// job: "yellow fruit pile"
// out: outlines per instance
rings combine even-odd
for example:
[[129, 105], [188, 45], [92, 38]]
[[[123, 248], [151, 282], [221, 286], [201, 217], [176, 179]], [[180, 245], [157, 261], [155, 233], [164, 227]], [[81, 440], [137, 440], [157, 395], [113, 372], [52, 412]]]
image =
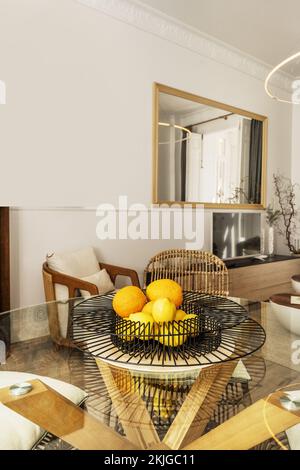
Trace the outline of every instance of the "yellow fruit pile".
[[[183, 298], [182, 288], [177, 282], [167, 279], [157, 280], [148, 285], [145, 296], [142, 290], [137, 287], [132, 286], [128, 286], [121, 289], [115, 294], [113, 301], [113, 307], [116, 313], [124, 319], [132, 321], [125, 327], [116, 331], [121, 338], [126, 341], [133, 341], [136, 330], [131, 322], [139, 322], [138, 335], [140, 339], [144, 340], [155, 339], [167, 346], [174, 347], [181, 345], [186, 341], [187, 337], [186, 331], [188, 325], [190, 328], [191, 320], [198, 317], [194, 314], [187, 314], [181, 309], [176, 310], [182, 304]], [[194, 331], [191, 332], [193, 336], [197, 336], [196, 326], [194, 326]]]

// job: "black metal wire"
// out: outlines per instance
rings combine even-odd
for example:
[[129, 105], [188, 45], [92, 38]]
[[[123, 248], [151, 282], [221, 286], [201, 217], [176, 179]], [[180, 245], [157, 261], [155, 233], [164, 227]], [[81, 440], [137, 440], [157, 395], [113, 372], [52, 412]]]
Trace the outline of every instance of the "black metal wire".
[[228, 298], [224, 297], [201, 293], [193, 292], [185, 292], [184, 297], [186, 303], [192, 303], [193, 307], [197, 306], [203, 308], [203, 310], [207, 312], [221, 324], [222, 329], [231, 328], [245, 321], [248, 317], [248, 312], [244, 307]]
[[[200, 366], [211, 365], [241, 358], [251, 354], [263, 346], [266, 337], [264, 329], [256, 322], [248, 317], [244, 308], [230, 299], [191, 292], [185, 292], [184, 297], [183, 308], [188, 313], [195, 313], [197, 318], [179, 322], [170, 331], [170, 325], [166, 324], [159, 331], [154, 334], [147, 325], [122, 319], [115, 314], [112, 308], [112, 302], [113, 294], [89, 298], [73, 308], [72, 323], [71, 329], [73, 342], [78, 348], [95, 356], [113, 363], [127, 364], [133, 366], [149, 366], [172, 367]], [[181, 344], [184, 336], [186, 340]]]

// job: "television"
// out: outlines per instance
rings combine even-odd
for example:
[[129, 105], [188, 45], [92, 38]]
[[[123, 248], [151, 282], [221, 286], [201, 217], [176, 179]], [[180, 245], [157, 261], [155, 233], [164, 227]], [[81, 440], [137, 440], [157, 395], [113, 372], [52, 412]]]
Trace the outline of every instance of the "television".
[[261, 254], [261, 213], [246, 212], [236, 212], [232, 213], [218, 212], [213, 212], [213, 233], [212, 237], [213, 253], [222, 259], [229, 259], [247, 257], [253, 257]]

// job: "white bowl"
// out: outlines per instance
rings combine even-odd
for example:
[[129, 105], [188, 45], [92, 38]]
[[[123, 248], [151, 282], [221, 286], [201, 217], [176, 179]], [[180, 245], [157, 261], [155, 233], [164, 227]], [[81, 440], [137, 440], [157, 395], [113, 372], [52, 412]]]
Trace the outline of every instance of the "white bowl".
[[300, 294], [300, 281], [294, 280], [292, 276], [291, 281], [292, 287], [294, 291], [298, 294]]
[[294, 334], [300, 336], [300, 309], [289, 306], [281, 305], [270, 300], [270, 304], [274, 314], [280, 323], [285, 329]]

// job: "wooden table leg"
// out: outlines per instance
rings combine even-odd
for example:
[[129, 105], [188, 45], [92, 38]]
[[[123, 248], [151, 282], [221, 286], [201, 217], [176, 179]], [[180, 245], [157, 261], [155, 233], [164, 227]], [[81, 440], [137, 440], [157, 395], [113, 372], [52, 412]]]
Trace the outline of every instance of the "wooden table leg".
[[211, 367], [207, 370], [199, 373], [199, 375], [193, 385], [169, 429], [163, 440], [164, 443], [172, 449], [175, 450], [179, 449], [181, 444], [190, 428], [200, 407], [201, 407], [219, 371], [218, 367]]
[[182, 442], [182, 447], [188, 444], [188, 443], [201, 436], [205, 430], [205, 429], [211, 418], [213, 413], [217, 406], [236, 367], [237, 363], [238, 362], [234, 361], [218, 366], [218, 371], [214, 381], [211, 386], [200, 408], [183, 441]]
[[179, 449], [183, 443], [189, 442], [202, 434], [206, 425], [210, 418], [213, 411], [221, 397], [236, 366], [236, 362], [214, 366], [202, 370], [192, 387], [179, 411], [169, 429], [163, 441], [168, 446], [174, 450]]
[[25, 395], [16, 397], [11, 395], [8, 387], [0, 389], [0, 402], [7, 407], [14, 411], [56, 436], [62, 439], [76, 448], [82, 450], [134, 450], [138, 448], [129, 441], [116, 433], [113, 430], [91, 416], [80, 408], [51, 388], [38, 380], [31, 380], [32, 391]]
[[129, 371], [122, 369], [116, 369], [99, 359], [95, 359], [117, 414], [127, 438], [136, 446], [144, 449], [153, 448], [162, 444], [144, 402], [138, 393], [134, 389], [132, 376]]
[[300, 412], [291, 412], [286, 410], [281, 406], [280, 399], [285, 394], [282, 392], [275, 392], [272, 396], [258, 401], [208, 433], [184, 447], [184, 450], [247, 450], [286, 430], [295, 425], [300, 423]]

